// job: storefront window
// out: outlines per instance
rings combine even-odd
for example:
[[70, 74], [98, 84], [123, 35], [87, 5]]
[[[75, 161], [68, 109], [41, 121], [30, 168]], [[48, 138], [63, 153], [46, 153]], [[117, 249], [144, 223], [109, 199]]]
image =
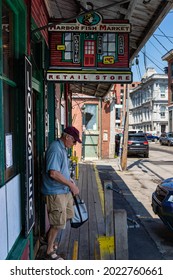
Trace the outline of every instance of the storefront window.
[[64, 38], [65, 48], [64, 55], [64, 59], [67, 60], [71, 60], [72, 58], [72, 38], [73, 40], [72, 36], [72, 33], [65, 33]]
[[13, 15], [9, 8], [3, 4], [2, 7], [2, 38], [3, 56], [3, 74], [10, 79], [13, 79], [13, 61], [14, 57], [13, 50]]
[[98, 106], [93, 104], [85, 104], [84, 117], [84, 124], [86, 129], [89, 130], [98, 130], [98, 118], [97, 114], [98, 110]]
[[8, 85], [4, 83], [3, 89], [4, 103], [4, 127], [5, 137], [4, 141], [5, 145], [5, 179], [7, 180], [13, 176], [15, 175], [15, 165], [16, 167], [15, 161], [14, 150], [16, 135], [16, 124], [15, 119], [16, 113], [15, 111], [16, 109], [14, 105], [16, 102], [16, 97], [15, 90]]
[[165, 118], [166, 107], [165, 106], [161, 106], [160, 108], [160, 112], [161, 118]]
[[108, 33], [104, 34], [103, 35], [103, 39], [102, 37], [103, 45], [103, 53], [100, 57], [101, 60], [103, 58], [101, 57], [108, 56], [113, 56], [116, 61], [117, 57], [117, 37], [115, 33], [111, 33], [107, 34]]
[[2, 91], [3, 89], [2, 98], [2, 104], [3, 108], [1, 116], [2, 120], [2, 125], [4, 133], [4, 138], [2, 142], [3, 144], [4, 155], [2, 160], [3, 164], [1, 167], [2, 169], [1, 171], [3, 175], [3, 179], [1, 182], [2, 184], [4, 180], [6, 181], [13, 177], [16, 173], [17, 167], [15, 155], [16, 151], [17, 128], [17, 96], [16, 85], [14, 77], [14, 61], [15, 57], [14, 46], [14, 31], [13, 33], [14, 26], [13, 17], [13, 13], [9, 6], [6, 5], [4, 0], [2, 3], [2, 42], [1, 40], [2, 46], [2, 66], [1, 64], [3, 76], [2, 81]]

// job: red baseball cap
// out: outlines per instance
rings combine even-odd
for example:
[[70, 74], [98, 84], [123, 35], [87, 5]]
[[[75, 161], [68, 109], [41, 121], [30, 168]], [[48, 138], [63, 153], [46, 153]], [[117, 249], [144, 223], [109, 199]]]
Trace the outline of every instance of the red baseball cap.
[[82, 143], [82, 142], [79, 137], [79, 132], [76, 128], [72, 126], [69, 126], [65, 128], [64, 131], [66, 133], [72, 136], [73, 136], [74, 140], [80, 143]]

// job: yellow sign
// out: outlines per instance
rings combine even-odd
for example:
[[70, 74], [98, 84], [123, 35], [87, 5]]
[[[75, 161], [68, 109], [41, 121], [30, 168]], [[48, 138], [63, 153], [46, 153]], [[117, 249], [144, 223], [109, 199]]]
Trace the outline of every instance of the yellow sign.
[[65, 45], [57, 45], [57, 50], [62, 51], [66, 50], [65, 49]]
[[103, 59], [103, 63], [106, 64], [114, 64], [114, 56], [104, 56]]

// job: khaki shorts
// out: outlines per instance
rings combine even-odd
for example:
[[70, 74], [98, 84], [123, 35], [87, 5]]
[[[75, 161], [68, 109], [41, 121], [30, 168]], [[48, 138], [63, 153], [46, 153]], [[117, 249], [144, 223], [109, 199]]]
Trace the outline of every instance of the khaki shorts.
[[48, 195], [44, 198], [46, 198], [47, 209], [49, 220], [50, 225], [57, 228], [58, 229], [64, 229], [66, 226], [66, 221], [74, 216], [73, 202], [73, 198], [71, 192], [66, 194], [52, 195]]

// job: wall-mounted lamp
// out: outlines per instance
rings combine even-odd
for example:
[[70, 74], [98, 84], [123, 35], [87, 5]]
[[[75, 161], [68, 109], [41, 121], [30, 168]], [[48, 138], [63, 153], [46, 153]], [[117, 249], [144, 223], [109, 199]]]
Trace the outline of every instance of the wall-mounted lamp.
[[84, 113], [86, 107], [85, 104], [81, 107], [81, 112]]

